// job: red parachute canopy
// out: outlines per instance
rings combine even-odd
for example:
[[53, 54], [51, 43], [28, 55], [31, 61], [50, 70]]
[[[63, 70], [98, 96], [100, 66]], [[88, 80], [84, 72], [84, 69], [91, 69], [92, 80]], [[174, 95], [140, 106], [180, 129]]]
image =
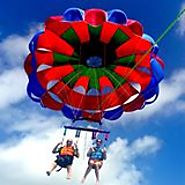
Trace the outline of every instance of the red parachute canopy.
[[[64, 12], [63, 16], [51, 16], [45, 23], [45, 29], [34, 36], [29, 45], [30, 53], [25, 61], [25, 70], [29, 78], [28, 89], [28, 94], [32, 100], [40, 103], [43, 107], [47, 107], [54, 110], [61, 110], [66, 117], [73, 120], [80, 119], [99, 121], [103, 118], [111, 120], [118, 119], [124, 111], [128, 112], [142, 109], [145, 105], [153, 102], [158, 95], [159, 90], [158, 85], [163, 78], [163, 70], [164, 66], [163, 62], [157, 55], [158, 47], [150, 36], [143, 33], [143, 26], [137, 21], [128, 19], [124, 12], [120, 10], [112, 10], [108, 12], [100, 9], [95, 9], [83, 10], [76, 8], [70, 8]], [[154, 97], [153, 101], [148, 100]]]

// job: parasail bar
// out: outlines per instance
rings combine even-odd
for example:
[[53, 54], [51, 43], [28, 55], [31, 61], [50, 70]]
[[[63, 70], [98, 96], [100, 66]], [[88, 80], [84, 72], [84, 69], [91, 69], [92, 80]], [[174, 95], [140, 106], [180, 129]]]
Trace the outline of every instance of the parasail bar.
[[68, 126], [64, 126], [65, 129], [79, 130], [82, 131], [95, 132], [107, 134], [110, 134], [110, 131], [105, 131], [100, 129], [88, 128], [78, 127]]

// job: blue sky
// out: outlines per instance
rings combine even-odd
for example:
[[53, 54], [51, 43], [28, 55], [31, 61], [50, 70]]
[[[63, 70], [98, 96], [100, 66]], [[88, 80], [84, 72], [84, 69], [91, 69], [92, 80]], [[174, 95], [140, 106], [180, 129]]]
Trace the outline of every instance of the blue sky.
[[[175, 2], [166, 0], [159, 0], [151, 1], [145, 0], [141, 1], [131, 0], [127, 1], [117, 0], [43, 0], [22, 1], [2, 0], [0, 3], [0, 69], [0, 108], [1, 112], [0, 117], [0, 166], [1, 164], [0, 177], [4, 185], [9, 185], [14, 182], [18, 185], [28, 183], [25, 179], [30, 179], [37, 185], [45, 183], [45, 177], [40, 177], [33, 172], [35, 167], [28, 163], [24, 157], [20, 158], [18, 154], [24, 150], [28, 142], [34, 148], [44, 150], [52, 148], [59, 136], [59, 127], [64, 118], [59, 114], [46, 109], [42, 109], [28, 98], [25, 91], [27, 80], [26, 76], [23, 70], [23, 61], [28, 51], [26, 48], [29, 41], [38, 28], [39, 24], [44, 22], [48, 16], [61, 14], [66, 8], [73, 7], [79, 7], [84, 9], [96, 7], [107, 10], [118, 8], [124, 10], [128, 17], [138, 20], [143, 24], [145, 32], [157, 39], [175, 17], [185, 4], [185, 0], [176, 0]], [[143, 110], [130, 114], [123, 115], [123, 117], [111, 125], [112, 136], [109, 142], [110, 146], [109, 151], [116, 145], [127, 152], [120, 154], [127, 156], [128, 160], [121, 158], [119, 162], [124, 165], [119, 165], [119, 170], [123, 173], [115, 171], [115, 175], [111, 185], [122, 185], [125, 179], [125, 185], [184, 185], [185, 179], [185, 86], [185, 65], [184, 61], [185, 55], [185, 18], [183, 17], [159, 44], [160, 48], [159, 54], [165, 62], [165, 79], [161, 85], [161, 93], [159, 99], [152, 105]], [[6, 177], [5, 173], [7, 169], [7, 165], [11, 165], [16, 168], [15, 160], [18, 160], [25, 176], [23, 179], [17, 175], [11, 175]], [[61, 179], [60, 175], [53, 178], [48, 184], [54, 182], [58, 183]], [[43, 168], [47, 165], [43, 163], [49, 161], [52, 156], [47, 156], [44, 162], [42, 160]], [[15, 152], [15, 158], [6, 156], [6, 151], [9, 156], [11, 152]], [[109, 161], [109, 167], [117, 163], [113, 161]], [[113, 152], [110, 156], [114, 159], [117, 154]], [[47, 143], [42, 149], [39, 144]], [[36, 161], [40, 159], [38, 154], [34, 159]], [[116, 175], [121, 174], [121, 178], [116, 179]], [[132, 182], [128, 177], [136, 178]], [[121, 140], [117, 139], [119, 136]]]

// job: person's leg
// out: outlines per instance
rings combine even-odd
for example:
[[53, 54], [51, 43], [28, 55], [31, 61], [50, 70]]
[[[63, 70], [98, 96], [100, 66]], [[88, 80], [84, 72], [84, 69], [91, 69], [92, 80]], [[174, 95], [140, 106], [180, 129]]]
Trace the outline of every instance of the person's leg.
[[92, 166], [93, 167], [91, 162], [89, 162], [88, 166], [85, 173], [83, 178], [81, 182], [84, 183], [87, 176], [90, 172], [92, 170]]
[[47, 170], [46, 173], [49, 177], [51, 175], [52, 171], [54, 171], [56, 169], [57, 165], [57, 163], [53, 163], [51, 168], [48, 172]]
[[95, 164], [95, 170], [96, 180], [96, 184], [98, 185], [99, 181], [99, 165], [97, 164]]
[[103, 164], [103, 162], [101, 161], [97, 162], [95, 165], [95, 169], [96, 181], [96, 185], [98, 185], [100, 180], [99, 177], [99, 171], [101, 168]]
[[71, 179], [72, 175], [72, 167], [73, 166], [69, 165], [67, 167], [67, 179]]

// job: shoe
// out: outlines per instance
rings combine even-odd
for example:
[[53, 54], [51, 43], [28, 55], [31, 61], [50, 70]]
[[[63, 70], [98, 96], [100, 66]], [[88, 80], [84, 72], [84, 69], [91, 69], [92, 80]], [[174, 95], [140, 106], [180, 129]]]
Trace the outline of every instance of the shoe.
[[71, 179], [71, 176], [67, 176], [66, 179], [69, 180]]
[[47, 176], [50, 176], [51, 172], [47, 171], [46, 172]]
[[84, 184], [85, 180], [85, 179], [84, 177], [81, 181], [81, 184]]

